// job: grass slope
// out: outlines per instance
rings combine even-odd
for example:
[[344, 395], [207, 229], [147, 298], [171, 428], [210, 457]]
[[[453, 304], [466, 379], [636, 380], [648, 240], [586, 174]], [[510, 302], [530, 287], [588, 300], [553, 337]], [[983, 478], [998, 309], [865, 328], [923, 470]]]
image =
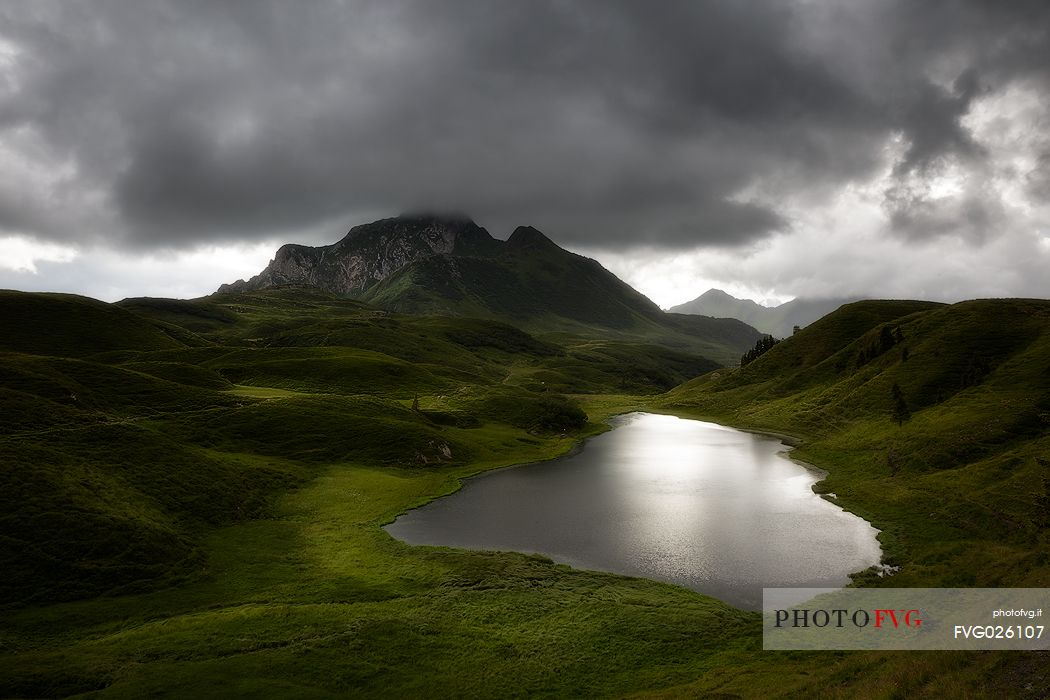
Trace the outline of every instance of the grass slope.
[[410, 547], [390, 538], [377, 527], [405, 508], [454, 487], [459, 476], [515, 458], [535, 459], [560, 453], [572, 440], [520, 442], [514, 429], [490, 428], [470, 436], [479, 459], [471, 467], [429, 471], [341, 463], [275, 506], [271, 517], [217, 530], [208, 538], [209, 576], [170, 590], [13, 612], [5, 616], [0, 673], [6, 694], [61, 695], [98, 689], [103, 697], [162, 693], [179, 697], [213, 696], [334, 697], [351, 693], [386, 697], [424, 694], [502, 696], [529, 693], [572, 695], [616, 694], [694, 678], [716, 658], [753, 643], [741, 635], [755, 630], [755, 616], [666, 585], [604, 574], [573, 571], [539, 557]]
[[[553, 390], [580, 393], [615, 391], [659, 393], [718, 365], [689, 348], [711, 337], [710, 354], [728, 355], [724, 343], [741, 346], [755, 342], [755, 331], [741, 324], [720, 325], [713, 320], [687, 316], [673, 337], [636, 335], [622, 341], [560, 333], [542, 340], [500, 320], [454, 316], [411, 316], [386, 311], [312, 288], [287, 287], [242, 294], [217, 294], [202, 300], [130, 299], [118, 305], [155, 321], [184, 326], [218, 347], [187, 352], [153, 353], [150, 361], [187, 361], [211, 369], [232, 382], [283, 386], [290, 377], [301, 384], [311, 380], [312, 390], [323, 391], [334, 382], [349, 390], [354, 384], [367, 393], [400, 388], [402, 394], [433, 390], [449, 384], [505, 382], [537, 391]], [[369, 357], [377, 370], [355, 380], [351, 367], [364, 364]], [[143, 360], [137, 353], [113, 358], [127, 363]], [[250, 363], [247, 347], [261, 349]], [[384, 383], [379, 375], [386, 372], [388, 380]], [[273, 361], [261, 367], [263, 357]], [[265, 373], [247, 376], [247, 370]], [[351, 348], [374, 353], [354, 352]]]
[[[693, 355], [606, 339], [551, 343], [495, 321], [404, 317], [308, 290], [274, 290], [188, 302], [130, 300], [93, 351], [71, 358], [34, 354], [32, 344], [0, 356], [0, 526], [5, 576], [0, 587], [0, 696], [309, 697], [447, 695], [802, 697], [1040, 696], [1047, 688], [1045, 669], [1030, 655], [762, 653], [757, 616], [675, 586], [558, 566], [542, 557], [406, 546], [379, 528], [399, 513], [457, 488], [462, 478], [486, 469], [558, 456], [601, 429], [600, 418], [649, 403], [807, 435], [807, 457], [831, 465], [841, 498], [886, 528], [887, 546], [916, 585], [952, 581], [950, 569], [973, 565], [1017, 565], [1007, 580], [1045, 586], [1045, 526], [1036, 527], [1041, 502], [1029, 490], [1046, 441], [1039, 404], [1046, 391], [1046, 305], [1018, 301], [1005, 309], [980, 305], [847, 307], [845, 316], [786, 341], [742, 371], [718, 370], [659, 398], [651, 392], [709, 366]], [[194, 342], [139, 343], [133, 329], [180, 327]], [[889, 420], [891, 379], [915, 405], [903, 428]], [[978, 328], [1001, 317], [1010, 331], [984, 332], [976, 360], [959, 350]], [[902, 343], [875, 355], [886, 324], [901, 325], [910, 359], [900, 362]], [[945, 463], [946, 431], [976, 438]], [[640, 393], [579, 395], [587, 416], [558, 390], [617, 391]], [[886, 438], [901, 454], [896, 476], [885, 473]], [[936, 520], [914, 505], [936, 491], [939, 497]], [[966, 527], [969, 510], [980, 511], [987, 537]]]
[[[866, 578], [865, 583], [900, 586], [1050, 586], [1050, 376], [1050, 302], [1033, 300], [982, 300], [940, 307], [904, 302], [860, 302], [846, 306], [779, 344], [745, 368], [712, 373], [671, 391], [659, 402], [665, 409], [716, 418], [749, 427], [791, 433], [804, 439], [796, 455], [831, 470], [821, 487], [883, 529], [882, 542], [891, 563], [903, 566], [899, 573], [887, 579]], [[898, 414], [894, 386], [898, 387], [910, 416]]]
[[[283, 291], [228, 297], [226, 303], [135, 300], [121, 307], [64, 295], [10, 294], [2, 335], [9, 345], [27, 350], [37, 343], [41, 353], [0, 352], [0, 526], [6, 575], [0, 583], [0, 605], [20, 605], [153, 588], [199, 576], [207, 567], [200, 540], [209, 528], [262, 515], [276, 494], [312, 479], [321, 465], [350, 460], [415, 467], [466, 463], [471, 450], [446, 435], [445, 426], [480, 426], [489, 420], [513, 425], [524, 431], [559, 431], [579, 427], [587, 418], [566, 399], [506, 382], [514, 363], [542, 360], [565, 352], [502, 323], [466, 320], [388, 319], [386, 313], [328, 295]], [[413, 360], [346, 345], [315, 343], [318, 326], [327, 324], [326, 333], [391, 350]], [[199, 342], [190, 348], [157, 329], [182, 324]], [[53, 356], [77, 336], [84, 345], [70, 357]], [[258, 342], [257, 332], [273, 332], [276, 344]], [[37, 316], [50, 318], [49, 331]], [[422, 394], [424, 406], [411, 407]]]
[[76, 295], [52, 293], [30, 293], [0, 289], [0, 327], [5, 331], [0, 336], [0, 350], [72, 357], [83, 357], [116, 349], [133, 348], [144, 350], [157, 350], [185, 346], [184, 342], [171, 336], [182, 334], [154, 323], [114, 305]]
[[[667, 696], [760, 697], [930, 697], [1003, 694], [1002, 679], [1024, 671], [993, 655], [924, 654], [762, 653], [757, 617], [672, 585], [576, 570], [534, 556], [404, 546], [378, 528], [407, 508], [454, 489], [462, 476], [513, 461], [541, 459], [564, 452], [573, 439], [544, 437], [523, 439], [521, 431], [495, 425], [453, 434], [473, 447], [472, 464], [425, 470], [343, 463], [327, 466], [315, 480], [275, 502], [266, 517], [212, 530], [205, 540], [208, 574], [165, 590], [8, 611], [0, 628], [0, 686], [7, 695], [60, 696], [93, 691], [99, 697], [147, 696], [306, 697], [440, 695], [496, 697], [530, 694], [563, 697], [649, 695], [664, 687]], [[607, 397], [600, 405], [625, 407], [624, 398]]]

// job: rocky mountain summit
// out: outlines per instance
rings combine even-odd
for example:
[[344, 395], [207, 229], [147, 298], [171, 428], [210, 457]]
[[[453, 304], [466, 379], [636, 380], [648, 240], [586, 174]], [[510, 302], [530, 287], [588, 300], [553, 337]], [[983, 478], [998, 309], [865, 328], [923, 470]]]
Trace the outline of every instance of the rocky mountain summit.
[[340, 294], [355, 295], [381, 281], [409, 263], [436, 255], [492, 255], [502, 244], [466, 216], [419, 214], [395, 217], [353, 227], [341, 240], [331, 245], [315, 247], [287, 243], [277, 250], [274, 258], [261, 273], [246, 281], [242, 280], [221, 286], [218, 292], [245, 292], [294, 283], [306, 284]]
[[566, 251], [532, 226], [519, 226], [505, 242], [497, 239], [464, 215], [418, 214], [385, 219], [352, 228], [338, 243], [317, 247], [286, 243], [258, 276], [221, 286], [218, 293], [238, 293], [294, 284], [308, 285], [401, 312], [484, 316], [494, 314], [520, 319], [549, 313], [612, 327], [630, 325], [636, 317], [658, 318], [664, 316], [658, 306], [591, 259]]

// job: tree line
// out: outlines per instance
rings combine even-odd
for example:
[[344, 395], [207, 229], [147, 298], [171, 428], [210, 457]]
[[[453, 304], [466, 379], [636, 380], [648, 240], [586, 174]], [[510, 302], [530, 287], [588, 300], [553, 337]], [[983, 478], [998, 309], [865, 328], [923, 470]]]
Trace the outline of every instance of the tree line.
[[771, 335], [767, 335], [758, 339], [754, 347], [746, 352], [741, 358], [740, 366], [743, 367], [749, 364], [765, 353], [781, 341], [775, 338]]

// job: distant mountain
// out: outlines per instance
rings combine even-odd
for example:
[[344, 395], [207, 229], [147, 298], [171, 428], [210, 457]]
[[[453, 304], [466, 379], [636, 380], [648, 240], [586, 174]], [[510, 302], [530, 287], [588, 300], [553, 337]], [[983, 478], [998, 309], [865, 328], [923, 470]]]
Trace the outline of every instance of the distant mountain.
[[734, 318], [750, 325], [763, 332], [781, 338], [791, 336], [795, 326], [804, 327], [844, 305], [858, 300], [858, 297], [822, 299], [796, 299], [776, 307], [764, 307], [750, 300], [736, 298], [721, 290], [711, 289], [696, 299], [671, 308], [670, 312], [674, 313], [704, 315], [719, 318]]
[[507, 241], [498, 240], [465, 216], [404, 215], [355, 227], [340, 241], [328, 246], [283, 245], [265, 270], [251, 279], [221, 286], [218, 293], [241, 293], [290, 284], [305, 284], [401, 313], [461, 316], [500, 319], [535, 333], [557, 333], [657, 343], [676, 350], [698, 353], [724, 364], [734, 364], [761, 334], [741, 321], [669, 314], [592, 259], [566, 251], [533, 227], [519, 226]]

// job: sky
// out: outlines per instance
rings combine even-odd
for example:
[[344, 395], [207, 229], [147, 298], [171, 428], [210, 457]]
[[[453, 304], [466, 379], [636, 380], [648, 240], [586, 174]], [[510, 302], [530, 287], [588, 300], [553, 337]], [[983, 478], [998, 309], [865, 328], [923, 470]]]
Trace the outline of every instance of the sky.
[[111, 301], [130, 296], [196, 297], [261, 271], [281, 243], [328, 244], [355, 225], [421, 208], [463, 211], [500, 239], [519, 225], [534, 225], [562, 246], [597, 260], [665, 308], [715, 287], [768, 304], [800, 297], [866, 296], [950, 300], [981, 297], [1050, 295], [1050, 2], [979, 0], [720, 0], [339, 1], [0, 0], [0, 288], [77, 292]]

